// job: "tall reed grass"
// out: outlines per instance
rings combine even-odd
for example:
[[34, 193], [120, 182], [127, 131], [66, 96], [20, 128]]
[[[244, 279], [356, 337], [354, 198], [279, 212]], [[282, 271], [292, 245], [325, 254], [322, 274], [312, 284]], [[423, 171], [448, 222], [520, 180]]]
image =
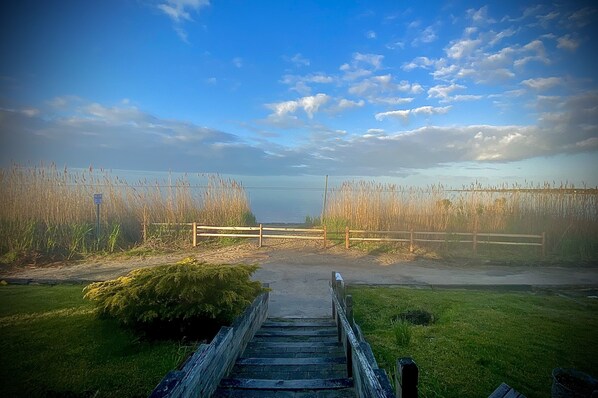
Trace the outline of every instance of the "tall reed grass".
[[[75, 171], [59, 169], [54, 165], [47, 167], [22, 167], [15, 165], [0, 172], [0, 254], [34, 251], [44, 254], [55, 254], [68, 257], [92, 251], [111, 251], [140, 242], [144, 223], [185, 223], [195, 221], [220, 225], [238, 225], [254, 222], [244, 188], [236, 181], [213, 175], [206, 176], [208, 183], [200, 191], [191, 186], [187, 178], [183, 177], [165, 182], [146, 180], [130, 183], [108, 172], [95, 170]], [[100, 210], [101, 232], [100, 237], [95, 233], [96, 211], [92, 196], [99, 191], [104, 195]], [[150, 234], [160, 234], [160, 229], [148, 229]], [[190, 239], [190, 232], [184, 236]]]
[[479, 184], [473, 184], [458, 190], [449, 190], [439, 184], [423, 188], [409, 187], [365, 181], [347, 181], [338, 188], [330, 190], [325, 222], [329, 230], [340, 230], [347, 226], [351, 228], [380, 231], [391, 231], [408, 230], [438, 232], [488, 232], [520, 234], [538, 234], [545, 232], [548, 237], [547, 247], [562, 254], [598, 258], [598, 189], [578, 189], [568, 185], [544, 184], [540, 186], [505, 185], [485, 188]]

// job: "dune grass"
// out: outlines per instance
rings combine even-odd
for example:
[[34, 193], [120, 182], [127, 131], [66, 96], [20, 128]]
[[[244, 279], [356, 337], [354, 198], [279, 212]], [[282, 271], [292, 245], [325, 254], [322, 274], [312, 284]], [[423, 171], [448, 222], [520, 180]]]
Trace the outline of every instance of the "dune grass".
[[569, 185], [544, 184], [540, 186], [510, 186], [484, 187], [477, 183], [459, 190], [451, 190], [440, 185], [423, 188], [401, 186], [365, 181], [348, 181], [330, 192], [324, 220], [331, 237], [341, 238], [345, 227], [374, 231], [384, 231], [477, 232], [538, 235], [545, 232], [547, 239], [547, 252], [552, 255], [579, 260], [598, 260], [598, 189], [575, 188]]
[[[60, 170], [54, 165], [47, 167], [22, 167], [15, 165], [10, 168], [0, 170], [0, 254], [7, 263], [26, 253], [33, 253], [61, 258], [71, 258], [90, 252], [112, 252], [141, 243], [144, 224], [159, 223], [176, 224], [196, 221], [216, 225], [242, 225], [255, 222], [244, 188], [236, 181], [213, 175], [203, 176], [207, 181], [206, 185], [199, 188], [191, 185], [186, 177], [165, 181], [141, 180], [132, 184], [117, 176], [102, 170], [71, 171], [66, 169]], [[190, 227], [171, 228], [163, 226], [151, 226], [146, 229], [148, 241], [173, 244], [182, 239], [188, 245], [191, 240]], [[96, 207], [93, 201], [93, 194], [103, 192], [100, 235], [96, 233]]]
[[[594, 375], [598, 375], [598, 346], [595, 332], [598, 328], [598, 300], [589, 298], [582, 294], [574, 298], [548, 293], [402, 288], [379, 288], [351, 287], [356, 321], [362, 328], [380, 366], [393, 374], [396, 358], [410, 356], [418, 363], [420, 374], [420, 397], [486, 397], [501, 383], [505, 382], [530, 398], [550, 396], [552, 368], [571, 367]], [[404, 322], [397, 322], [398, 315], [409, 310], [422, 310], [433, 314], [434, 322], [427, 326], [409, 324], [409, 332], [404, 332]]]
[[194, 349], [193, 345], [186, 345], [173, 341], [142, 341], [131, 332], [120, 328], [115, 321], [95, 318], [91, 302], [83, 300], [82, 286], [72, 285], [46, 286], [9, 286], [0, 286], [0, 381], [0, 397], [44, 397], [48, 396], [87, 397], [146, 397], [168, 371], [174, 368]]

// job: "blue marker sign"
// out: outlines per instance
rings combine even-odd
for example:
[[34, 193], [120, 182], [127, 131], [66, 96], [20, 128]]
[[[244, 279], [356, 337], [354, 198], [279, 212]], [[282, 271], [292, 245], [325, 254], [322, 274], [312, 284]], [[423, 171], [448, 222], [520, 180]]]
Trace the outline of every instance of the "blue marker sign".
[[102, 203], [102, 194], [100, 193], [96, 194], [94, 194], [94, 204], [98, 205]]

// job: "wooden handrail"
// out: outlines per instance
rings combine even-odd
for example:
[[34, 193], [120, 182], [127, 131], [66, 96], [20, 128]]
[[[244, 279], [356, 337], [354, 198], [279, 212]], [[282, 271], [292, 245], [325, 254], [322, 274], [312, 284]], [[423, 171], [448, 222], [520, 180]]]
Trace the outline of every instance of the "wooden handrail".
[[367, 343], [359, 340], [356, 335], [353, 329], [352, 304], [351, 296], [347, 296], [342, 304], [339, 299], [338, 295], [341, 285], [344, 289], [344, 284], [342, 277], [339, 273], [333, 272], [333, 278], [330, 285], [330, 290], [332, 298], [333, 309], [333, 313], [339, 332], [339, 340], [342, 340], [347, 356], [348, 375], [353, 378], [356, 391], [359, 397], [384, 398], [395, 398], [395, 397], [385, 372], [377, 367], [375, 360], [371, 362], [369, 357], [364, 349], [364, 346], [369, 347]]

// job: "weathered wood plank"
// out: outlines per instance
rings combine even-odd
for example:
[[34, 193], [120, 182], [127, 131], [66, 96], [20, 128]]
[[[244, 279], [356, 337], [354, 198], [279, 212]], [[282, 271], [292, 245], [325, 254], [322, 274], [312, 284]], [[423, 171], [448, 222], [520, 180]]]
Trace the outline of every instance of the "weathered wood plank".
[[330, 341], [315, 341], [311, 342], [297, 341], [280, 341], [258, 340], [252, 340], [248, 345], [248, 347], [255, 348], [265, 347], [272, 348], [301, 348], [310, 347], [314, 348], [323, 347], [341, 347], [341, 343], [336, 340]]
[[318, 329], [292, 330], [271, 330], [261, 328], [255, 335], [258, 337], [262, 337], [266, 336], [271, 337], [276, 337], [299, 336], [313, 336], [317, 337], [324, 336], [335, 336], [337, 332], [334, 328], [329, 328], [322, 330]]
[[344, 357], [320, 357], [298, 358], [239, 358], [236, 363], [239, 365], [265, 365], [269, 366], [286, 365], [313, 365], [336, 364], [342, 364], [346, 363], [346, 358]]
[[262, 328], [302, 328], [306, 327], [311, 328], [315, 328], [336, 327], [335, 323], [329, 319], [319, 321], [303, 321], [297, 322], [271, 321], [267, 321], [262, 324]]
[[337, 389], [348, 388], [353, 386], [352, 380], [348, 378], [328, 379], [309, 379], [287, 380], [246, 379], [240, 378], [228, 378], [221, 380], [220, 387], [225, 388], [250, 389], [281, 390], [301, 390], [308, 389], [312, 390], [333, 389]]
[[515, 390], [505, 383], [503, 382], [497, 388], [488, 398], [525, 398], [525, 396]]

